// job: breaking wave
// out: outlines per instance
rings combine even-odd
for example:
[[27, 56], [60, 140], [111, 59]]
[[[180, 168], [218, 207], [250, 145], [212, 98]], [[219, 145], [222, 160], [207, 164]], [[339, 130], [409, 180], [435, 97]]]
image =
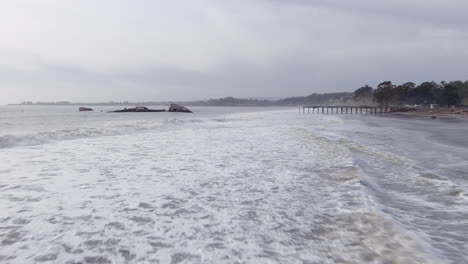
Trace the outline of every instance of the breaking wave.
[[196, 118], [169, 118], [162, 120], [127, 121], [111, 122], [106, 122], [97, 127], [82, 127], [66, 129], [61, 129], [28, 133], [6, 134], [0, 134], [0, 149], [24, 146], [31, 146], [57, 142], [67, 140], [72, 140], [84, 138], [90, 138], [108, 136], [116, 136], [158, 130], [162, 130], [169, 126], [171, 130], [183, 125], [195, 125], [203, 123], [223, 123], [231, 121], [237, 121], [241, 119], [233, 119], [227, 117], [223, 118], [212, 118], [208, 119]]

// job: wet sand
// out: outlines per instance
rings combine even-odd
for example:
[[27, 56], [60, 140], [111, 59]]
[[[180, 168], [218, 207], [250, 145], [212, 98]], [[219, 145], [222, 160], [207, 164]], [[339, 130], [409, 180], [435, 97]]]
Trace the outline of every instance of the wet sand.
[[415, 111], [405, 112], [396, 112], [388, 113], [389, 115], [396, 116], [412, 116], [417, 117], [434, 118], [444, 118], [444, 119], [448, 118], [453, 119], [468, 120], [468, 109], [458, 109], [454, 110], [440, 109], [419, 109]]

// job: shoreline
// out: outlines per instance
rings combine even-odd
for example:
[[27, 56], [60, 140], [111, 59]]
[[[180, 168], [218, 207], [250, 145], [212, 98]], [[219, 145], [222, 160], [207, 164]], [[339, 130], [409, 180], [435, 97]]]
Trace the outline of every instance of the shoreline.
[[[432, 119], [449, 119], [453, 120], [454, 119], [464, 121], [468, 121], [468, 112], [459, 111], [461, 112], [455, 111], [453, 112], [445, 110], [446, 111], [435, 109], [420, 109], [420, 110], [405, 112], [394, 112], [388, 113], [387, 112], [388, 116], [399, 117], [416, 117]], [[457, 112], [459, 113], [454, 113]]]

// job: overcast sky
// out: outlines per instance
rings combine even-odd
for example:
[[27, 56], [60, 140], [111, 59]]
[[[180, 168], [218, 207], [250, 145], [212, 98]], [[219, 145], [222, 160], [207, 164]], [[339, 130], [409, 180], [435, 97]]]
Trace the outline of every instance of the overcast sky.
[[27, 100], [36, 101], [145, 101], [207, 99], [227, 96], [248, 97], [280, 97], [310, 94], [316, 92], [352, 91], [366, 84], [374, 86], [382, 81], [391, 80], [395, 82], [468, 79], [468, 1], [462, 0], [173, 0], [0, 0], [0, 104]]

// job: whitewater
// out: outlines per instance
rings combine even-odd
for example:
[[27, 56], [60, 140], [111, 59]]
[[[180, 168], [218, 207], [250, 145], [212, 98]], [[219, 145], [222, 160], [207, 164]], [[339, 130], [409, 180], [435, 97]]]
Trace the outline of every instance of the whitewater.
[[194, 114], [172, 113], [107, 113], [108, 107], [97, 107], [95, 112], [79, 113], [75, 107], [39, 106], [0, 106], [0, 263], [18, 264], [35, 263], [387, 263], [468, 263], [468, 123], [462, 121], [342, 115], [302, 115], [294, 108], [193, 108]]

